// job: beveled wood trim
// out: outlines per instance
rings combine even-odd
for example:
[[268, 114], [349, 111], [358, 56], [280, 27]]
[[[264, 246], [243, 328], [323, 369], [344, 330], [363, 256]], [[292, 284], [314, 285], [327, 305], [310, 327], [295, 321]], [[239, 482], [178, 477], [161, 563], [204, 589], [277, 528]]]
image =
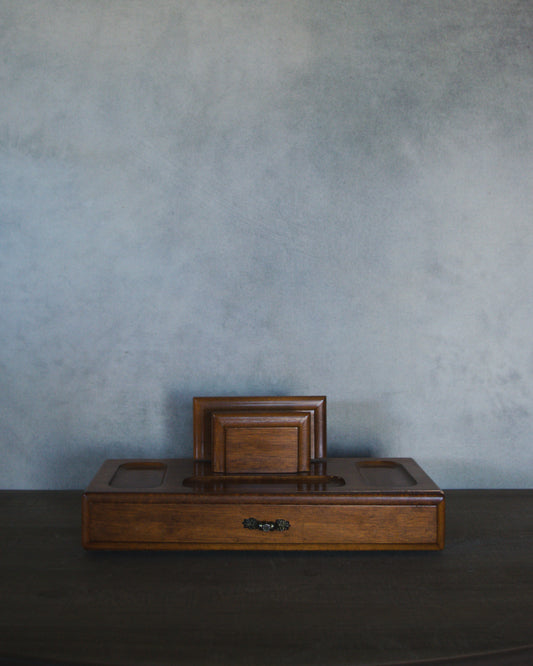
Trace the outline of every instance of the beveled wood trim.
[[445, 516], [446, 508], [445, 496], [442, 493], [442, 499], [437, 505], [437, 540], [436, 545], [437, 549], [443, 549], [445, 545], [445, 526], [446, 520]]
[[246, 503], [275, 505], [280, 504], [309, 505], [314, 504], [321, 505], [392, 505], [396, 506], [413, 505], [419, 506], [428, 505], [438, 505], [444, 502], [444, 491], [403, 493], [387, 493], [383, 491], [369, 492], [346, 492], [334, 493], [292, 492], [269, 494], [266, 487], [264, 491], [247, 493], [203, 492], [195, 492], [185, 487], [183, 492], [165, 492], [167, 493], [126, 491], [116, 492], [85, 492], [83, 496], [88, 502], [131, 503], [148, 503], [152, 505], [173, 503], [178, 504], [241, 504], [244, 498]]
[[325, 460], [327, 453], [326, 428], [326, 396], [270, 396], [224, 397], [216, 396], [214, 397], [193, 397], [193, 455], [195, 460], [211, 461], [212, 457], [212, 436], [211, 413], [217, 411], [290, 411], [308, 412], [310, 416], [310, 460]]
[[214, 542], [207, 544], [198, 542], [184, 543], [153, 542], [149, 543], [133, 542], [92, 542], [83, 546], [87, 550], [118, 551], [150, 551], [154, 550], [161, 551], [437, 551], [442, 549], [438, 544], [427, 544], [423, 543], [403, 544], [399, 543], [389, 544], [374, 544], [370, 543], [358, 544], [325, 543], [315, 544], [311, 543], [301, 544], [296, 543], [270, 544], [258, 544], [222, 543]]
[[[221, 412], [212, 412], [212, 470], [216, 473], [267, 473], [310, 472], [311, 433], [309, 412], [281, 411], [229, 411]], [[258, 433], [255, 443], [247, 437], [246, 453], [230, 450], [229, 432], [240, 429]], [[262, 434], [267, 441], [269, 434], [277, 438], [275, 459], [269, 458], [267, 447], [263, 451]], [[296, 429], [296, 439], [286, 432], [288, 428], [292, 431]]]

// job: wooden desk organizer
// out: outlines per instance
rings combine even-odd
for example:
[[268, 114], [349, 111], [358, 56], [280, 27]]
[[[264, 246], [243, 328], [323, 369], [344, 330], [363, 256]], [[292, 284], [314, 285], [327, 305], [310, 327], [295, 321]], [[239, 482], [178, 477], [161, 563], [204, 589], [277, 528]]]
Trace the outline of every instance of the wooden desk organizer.
[[437, 550], [444, 546], [444, 494], [412, 459], [326, 458], [326, 397], [214, 397], [193, 399], [194, 457], [190, 459], [142, 460], [109, 460], [104, 463], [83, 496], [82, 527], [83, 546], [88, 549], [265, 550], [363, 550], [400, 549]]

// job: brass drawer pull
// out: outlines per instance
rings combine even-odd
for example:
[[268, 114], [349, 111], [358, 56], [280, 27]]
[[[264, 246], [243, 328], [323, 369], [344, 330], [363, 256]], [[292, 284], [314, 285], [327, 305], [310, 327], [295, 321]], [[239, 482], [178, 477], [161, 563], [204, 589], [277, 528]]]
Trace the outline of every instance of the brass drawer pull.
[[258, 520], [254, 518], [248, 518], [243, 520], [243, 527], [247, 529], [256, 529], [260, 530], [264, 532], [277, 531], [285, 531], [289, 529], [290, 525], [289, 521], [280, 519], [273, 521]]

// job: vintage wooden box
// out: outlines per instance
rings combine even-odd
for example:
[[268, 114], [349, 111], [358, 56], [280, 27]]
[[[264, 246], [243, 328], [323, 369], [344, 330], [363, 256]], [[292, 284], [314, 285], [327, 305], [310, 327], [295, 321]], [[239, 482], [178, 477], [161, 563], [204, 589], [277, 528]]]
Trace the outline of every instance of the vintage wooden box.
[[82, 529], [84, 547], [90, 549], [203, 549], [297, 550], [440, 549], [444, 544], [444, 494], [412, 459], [338, 458], [326, 459], [326, 397], [255, 398], [194, 398], [194, 457], [190, 459], [142, 460], [109, 460], [104, 463], [83, 496]]

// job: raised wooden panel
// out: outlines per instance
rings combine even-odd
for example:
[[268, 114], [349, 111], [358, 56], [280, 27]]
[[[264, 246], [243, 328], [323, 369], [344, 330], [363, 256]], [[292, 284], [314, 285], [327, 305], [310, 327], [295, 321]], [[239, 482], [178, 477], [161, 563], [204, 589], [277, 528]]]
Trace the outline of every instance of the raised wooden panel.
[[265, 411], [223, 412], [212, 412], [212, 468], [214, 472], [225, 473], [285, 473], [308, 472], [310, 468], [311, 433], [309, 412], [280, 411], [270, 413]]
[[[250, 549], [276, 549], [296, 546], [302, 549], [331, 548], [358, 549], [371, 547], [386, 548], [408, 547], [434, 549], [439, 547], [439, 510], [437, 505], [406, 506], [402, 505], [317, 505], [241, 503], [237, 504], [197, 504], [120, 502], [91, 502], [86, 546], [119, 547], [141, 548], [161, 544], [177, 548], [220, 549], [238, 546]], [[251, 518], [273, 521], [281, 519], [289, 525], [284, 531], [266, 531], [245, 528], [244, 521]]]
[[285, 412], [289, 411], [304, 412], [309, 413], [310, 447], [309, 456], [311, 460], [322, 460], [326, 458], [326, 397], [322, 396], [258, 397], [193, 397], [193, 455], [196, 460], [211, 461], [213, 456], [212, 445], [213, 440], [212, 425], [212, 412], [241, 412], [246, 411]]

